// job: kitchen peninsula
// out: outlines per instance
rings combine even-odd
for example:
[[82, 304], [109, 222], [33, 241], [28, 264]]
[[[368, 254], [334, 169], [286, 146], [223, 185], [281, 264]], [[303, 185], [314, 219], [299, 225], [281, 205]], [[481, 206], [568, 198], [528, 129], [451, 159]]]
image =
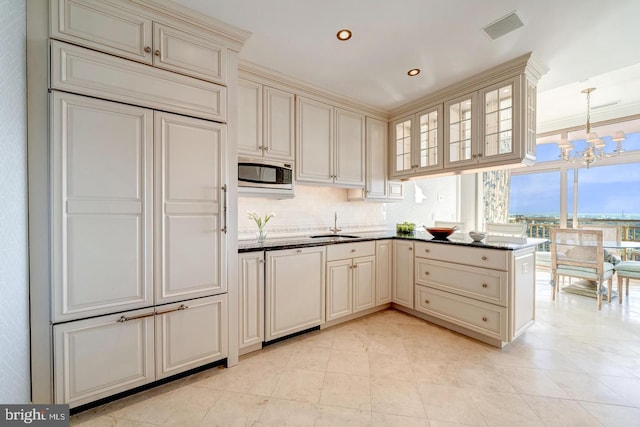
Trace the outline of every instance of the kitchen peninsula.
[[[281, 337], [316, 327], [324, 328], [391, 307], [498, 347], [503, 346], [514, 340], [533, 324], [535, 316], [535, 247], [545, 239], [524, 239], [519, 243], [492, 242], [490, 235], [486, 240], [490, 243], [474, 242], [466, 234], [458, 233], [440, 241], [424, 231], [409, 235], [397, 235], [393, 232], [375, 232], [346, 237], [297, 237], [269, 240], [260, 245], [254, 241], [239, 242], [240, 312], [240, 353], [246, 353], [261, 348], [263, 341]], [[301, 306], [314, 307], [313, 321], [305, 312], [300, 323], [296, 321], [296, 312]], [[315, 253], [314, 261], [305, 267], [304, 258], [309, 258], [309, 253]], [[293, 269], [285, 276], [280, 273], [289, 266]]]

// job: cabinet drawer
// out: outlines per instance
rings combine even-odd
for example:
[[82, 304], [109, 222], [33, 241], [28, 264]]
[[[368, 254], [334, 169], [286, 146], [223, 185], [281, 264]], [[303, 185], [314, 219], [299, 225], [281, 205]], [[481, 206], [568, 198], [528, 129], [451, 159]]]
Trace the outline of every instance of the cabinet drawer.
[[490, 337], [499, 339], [503, 341], [507, 341], [507, 309], [505, 308], [442, 291], [422, 286], [416, 286], [415, 308], [419, 311], [464, 327]]
[[331, 245], [327, 246], [327, 261], [352, 258], [364, 256], [375, 256], [375, 241], [368, 241], [366, 242], [358, 242], [341, 244]]
[[77, 93], [186, 115], [224, 122], [226, 121], [226, 87], [181, 75], [83, 48], [56, 41], [51, 41], [51, 88]]
[[507, 304], [507, 272], [481, 268], [420, 258], [416, 258], [416, 283], [492, 303], [504, 306]]
[[510, 251], [481, 248], [475, 248], [456, 245], [416, 242], [416, 257], [426, 258], [450, 262], [500, 270], [507, 270], [507, 261]]

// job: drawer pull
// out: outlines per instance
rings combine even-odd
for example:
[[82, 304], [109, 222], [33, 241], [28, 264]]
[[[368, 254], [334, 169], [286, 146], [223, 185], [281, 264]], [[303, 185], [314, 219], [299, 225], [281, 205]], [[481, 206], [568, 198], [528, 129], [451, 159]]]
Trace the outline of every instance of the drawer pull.
[[482, 321], [485, 322], [489, 321], [488, 320], [488, 318], [486, 317], [482, 317]]
[[425, 304], [429, 304], [431, 302], [427, 299], [423, 302], [425, 302]]
[[303, 250], [300, 249], [296, 250], [296, 253], [302, 253], [302, 251]]
[[354, 253], [356, 252], [356, 249], [351, 249], [351, 252]]
[[425, 253], [429, 253], [431, 251], [429, 249], [425, 249]]
[[429, 275], [430, 273], [427, 271], [425, 271], [425, 275]]
[[409, 247], [408, 250], [411, 251], [414, 249], [411, 247]]
[[483, 261], [486, 261], [487, 259], [486, 255], [485, 257], [484, 255], [482, 258]]
[[487, 288], [488, 286], [488, 284], [484, 283], [482, 284], [482, 288]]
[[147, 46], [144, 48], [144, 52], [149, 53], [150, 53], [152, 49], [150, 48], [152, 47]]
[[161, 53], [160, 54], [160, 50], [155, 50], [155, 56], [158, 56], [159, 57]]

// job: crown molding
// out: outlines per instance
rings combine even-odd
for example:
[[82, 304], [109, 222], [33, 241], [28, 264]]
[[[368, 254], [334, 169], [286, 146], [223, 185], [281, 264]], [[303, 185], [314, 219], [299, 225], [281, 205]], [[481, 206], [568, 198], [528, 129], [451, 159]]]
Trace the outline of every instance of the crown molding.
[[332, 104], [349, 109], [354, 109], [364, 113], [369, 116], [383, 120], [388, 121], [389, 117], [388, 111], [383, 109], [377, 108], [337, 93], [316, 86], [254, 63], [240, 59], [238, 65], [238, 77], [244, 79], [254, 81], [303, 96], [327, 101]]
[[231, 49], [239, 51], [244, 43], [250, 36], [251, 32], [236, 27], [214, 18], [195, 11], [186, 7], [169, 0], [129, 0], [130, 3], [142, 6], [152, 11], [184, 22], [197, 27], [205, 31], [216, 34], [225, 39]]
[[457, 96], [461, 94], [475, 91], [499, 82], [508, 78], [514, 77], [523, 73], [536, 84], [542, 75], [548, 71], [547, 67], [534, 57], [532, 52], [525, 54], [446, 87], [410, 102], [390, 111], [390, 115], [392, 119], [413, 113], [436, 104], [440, 103], [445, 99]]

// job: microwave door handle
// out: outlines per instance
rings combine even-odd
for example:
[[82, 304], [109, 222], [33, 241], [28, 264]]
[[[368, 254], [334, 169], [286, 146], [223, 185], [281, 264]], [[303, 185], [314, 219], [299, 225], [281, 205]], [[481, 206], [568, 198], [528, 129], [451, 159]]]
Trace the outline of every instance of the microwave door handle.
[[228, 230], [227, 225], [227, 209], [228, 211], [227, 202], [227, 185], [223, 185], [221, 188], [223, 193], [223, 228], [220, 230], [226, 234]]

